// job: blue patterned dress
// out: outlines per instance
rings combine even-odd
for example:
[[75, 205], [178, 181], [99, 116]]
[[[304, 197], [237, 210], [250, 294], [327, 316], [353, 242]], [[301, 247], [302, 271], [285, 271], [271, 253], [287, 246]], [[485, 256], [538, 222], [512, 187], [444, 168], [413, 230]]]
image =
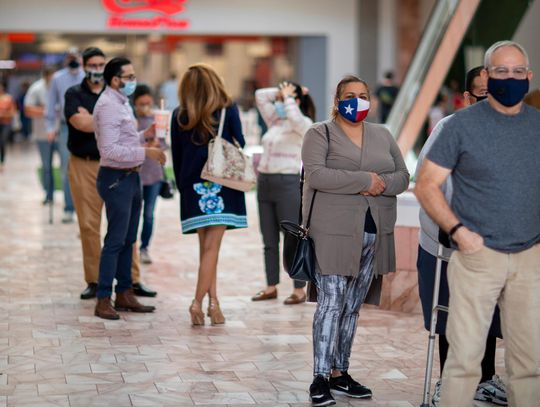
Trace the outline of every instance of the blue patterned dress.
[[[173, 113], [171, 127], [171, 150], [173, 158], [173, 166], [177, 185], [180, 192], [180, 210], [182, 231], [184, 234], [195, 233], [197, 229], [215, 225], [226, 225], [227, 229], [246, 228], [247, 224], [245, 197], [243, 192], [235, 190], [201, 179], [200, 174], [208, 156], [208, 145], [197, 143], [197, 134], [193, 131], [186, 131], [181, 129], [178, 122], [178, 108]], [[242, 131], [238, 109], [234, 104], [226, 109], [226, 115], [222, 137], [231, 142], [233, 136], [243, 147], [245, 143]], [[215, 122], [219, 122], [220, 109], [214, 113]]]

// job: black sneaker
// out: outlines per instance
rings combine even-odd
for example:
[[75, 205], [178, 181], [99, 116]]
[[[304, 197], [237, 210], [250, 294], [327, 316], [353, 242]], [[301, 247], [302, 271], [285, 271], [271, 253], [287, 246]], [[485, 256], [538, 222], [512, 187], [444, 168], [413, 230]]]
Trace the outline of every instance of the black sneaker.
[[372, 391], [368, 388], [355, 381], [346, 371], [340, 376], [335, 378], [331, 377], [329, 381], [329, 385], [332, 391], [336, 393], [345, 395], [354, 398], [359, 398], [366, 399], [372, 397]]
[[310, 398], [313, 406], [328, 406], [336, 404], [335, 400], [332, 395], [330, 391], [329, 382], [322, 375], [317, 375], [311, 385], [309, 390], [310, 394]]

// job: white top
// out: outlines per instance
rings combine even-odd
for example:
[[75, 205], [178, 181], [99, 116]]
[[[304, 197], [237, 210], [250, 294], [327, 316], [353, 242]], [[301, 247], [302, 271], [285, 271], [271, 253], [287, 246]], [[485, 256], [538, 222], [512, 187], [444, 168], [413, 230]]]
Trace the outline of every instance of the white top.
[[[42, 107], [45, 108], [47, 100], [47, 96], [48, 88], [45, 79], [41, 78], [32, 84], [29, 88], [24, 99], [24, 106]], [[37, 118], [32, 118], [32, 133], [34, 140], [47, 140], [47, 133], [45, 120], [45, 116]]]
[[262, 142], [264, 150], [259, 163], [258, 170], [261, 173], [272, 174], [296, 174], [300, 173], [301, 167], [301, 148], [304, 135], [313, 123], [311, 119], [303, 115], [294, 98], [288, 97], [284, 102], [287, 118], [282, 120], [277, 114], [274, 106], [274, 102], [278, 93], [278, 88], [266, 88], [255, 91], [256, 105], [269, 130], [263, 135]]

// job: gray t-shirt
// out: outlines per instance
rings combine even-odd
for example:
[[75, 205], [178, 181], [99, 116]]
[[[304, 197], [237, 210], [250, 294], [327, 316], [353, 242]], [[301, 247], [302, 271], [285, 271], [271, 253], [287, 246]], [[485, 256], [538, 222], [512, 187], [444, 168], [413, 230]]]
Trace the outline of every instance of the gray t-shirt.
[[505, 115], [494, 110], [486, 100], [459, 111], [447, 122], [427, 155], [428, 159], [439, 165], [452, 170], [453, 191], [451, 207], [455, 214], [464, 225], [484, 238], [485, 245], [495, 250], [508, 253], [522, 251], [540, 241], [540, 123], [540, 111], [524, 104], [520, 113], [513, 115]]
[[[24, 106], [36, 106], [45, 108], [47, 100], [47, 85], [44, 79], [42, 78], [32, 84], [28, 90], [24, 99]], [[34, 140], [47, 140], [47, 133], [45, 125], [45, 118], [43, 117], [32, 119], [32, 132]]]
[[[438, 225], [430, 218], [422, 207], [420, 207], [419, 214], [420, 227], [419, 234], [419, 245], [427, 252], [434, 256], [438, 256], [438, 251], [439, 243], [438, 239], [439, 229]], [[432, 146], [439, 137], [446, 123], [450, 120], [452, 116], [447, 116], [438, 122], [431, 132], [418, 157], [417, 165], [415, 174], [415, 178], [417, 178], [425, 157], [429, 152]], [[451, 203], [452, 191], [452, 178], [450, 175], [441, 187], [441, 189], [447, 201]], [[443, 256], [447, 258], [450, 257], [452, 250], [447, 248], [443, 248]]]

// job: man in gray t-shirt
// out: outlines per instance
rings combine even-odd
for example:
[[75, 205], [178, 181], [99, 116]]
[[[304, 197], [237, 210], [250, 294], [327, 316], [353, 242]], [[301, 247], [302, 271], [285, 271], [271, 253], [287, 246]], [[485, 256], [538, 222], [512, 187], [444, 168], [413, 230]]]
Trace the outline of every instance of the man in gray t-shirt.
[[52, 167], [53, 151], [58, 149], [55, 141], [49, 142], [46, 129], [45, 118], [47, 95], [49, 84], [53, 73], [53, 69], [49, 67], [45, 67], [42, 74], [42, 78], [33, 83], [28, 90], [24, 99], [24, 107], [26, 115], [32, 119], [32, 135], [38, 147], [42, 163], [42, 182], [46, 195], [43, 204], [53, 203], [54, 182], [52, 172]]
[[[488, 100], [458, 112], [448, 121], [429, 152], [419, 175], [415, 191], [420, 202], [430, 217], [452, 237], [457, 249], [451, 256], [448, 271], [450, 297], [447, 333], [450, 348], [442, 379], [441, 407], [470, 406], [480, 375], [480, 364], [495, 304], [500, 305], [506, 349], [508, 404], [516, 407], [536, 405], [540, 397], [540, 250], [540, 172], [537, 167], [540, 156], [540, 112], [522, 103], [532, 77], [526, 52], [518, 43], [504, 41], [495, 44], [486, 51], [483, 75], [488, 81]], [[451, 207], [439, 188], [452, 173], [453, 191]]]

